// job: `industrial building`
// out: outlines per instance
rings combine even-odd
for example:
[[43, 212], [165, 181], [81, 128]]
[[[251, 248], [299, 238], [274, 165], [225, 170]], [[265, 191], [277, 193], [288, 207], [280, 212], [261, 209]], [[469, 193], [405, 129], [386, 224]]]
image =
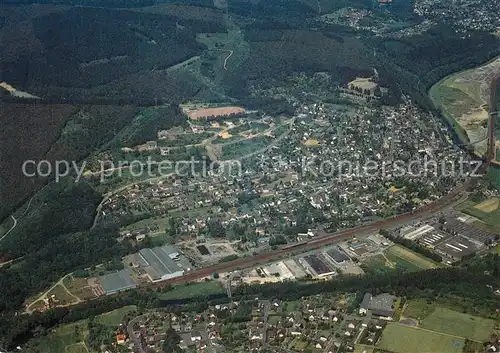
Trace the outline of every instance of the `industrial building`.
[[145, 271], [150, 281], [154, 282], [161, 281], [184, 275], [184, 269], [177, 263], [173, 261], [179, 257], [178, 251], [173, 247], [169, 245], [166, 245], [162, 247], [156, 247], [151, 249], [147, 248], [141, 250], [136, 256], [136, 267], [139, 267]]
[[336, 263], [337, 264], [341, 264], [350, 259], [345, 253], [336, 247], [331, 249], [326, 252], [326, 256]]
[[106, 295], [108, 295], [123, 291], [137, 287], [137, 283], [132, 278], [130, 270], [125, 269], [120, 271], [101, 276], [97, 279], [100, 286]]
[[337, 272], [331, 268], [321, 258], [316, 255], [308, 255], [298, 260], [305, 266], [305, 267], [311, 269], [317, 277], [323, 277], [331, 275]]
[[476, 252], [477, 248], [474, 243], [473, 243], [464, 237], [460, 236], [457, 236], [446, 241], [436, 246], [435, 250], [439, 253], [455, 261], [459, 261], [464, 257], [468, 256]]
[[432, 249], [433, 249], [439, 244], [453, 237], [451, 234], [438, 230], [434, 230], [431, 232], [429, 232], [422, 236], [418, 239], [418, 243], [419, 243]]
[[365, 293], [362, 303], [360, 305], [359, 314], [367, 314], [368, 310], [375, 316], [386, 318], [391, 318], [394, 314], [394, 302], [398, 299], [394, 296], [387, 293], [383, 293], [374, 297], [371, 293]]
[[465, 237], [469, 240], [474, 243], [478, 246], [482, 246], [485, 242], [494, 240], [496, 235], [496, 234], [482, 230], [470, 224], [464, 222], [459, 219], [448, 218], [445, 224], [445, 228], [450, 231], [457, 233]]
[[414, 240], [426, 234], [435, 230], [433, 226], [429, 225], [425, 225], [415, 230], [412, 230], [408, 232], [402, 234], [402, 235], [405, 239]]

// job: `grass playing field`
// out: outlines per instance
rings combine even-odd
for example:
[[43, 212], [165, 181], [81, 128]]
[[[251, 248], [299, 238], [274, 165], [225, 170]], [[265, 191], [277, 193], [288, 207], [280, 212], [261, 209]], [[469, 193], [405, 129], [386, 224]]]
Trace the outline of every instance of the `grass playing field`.
[[440, 307], [437, 308], [421, 322], [421, 327], [432, 330], [444, 333], [451, 334], [482, 342], [488, 339], [494, 328], [495, 322], [492, 320], [480, 317], [465, 314], [455, 311]]
[[417, 328], [402, 325], [395, 323], [389, 323], [384, 330], [380, 341], [377, 348], [396, 353], [461, 353], [465, 343], [464, 339]]

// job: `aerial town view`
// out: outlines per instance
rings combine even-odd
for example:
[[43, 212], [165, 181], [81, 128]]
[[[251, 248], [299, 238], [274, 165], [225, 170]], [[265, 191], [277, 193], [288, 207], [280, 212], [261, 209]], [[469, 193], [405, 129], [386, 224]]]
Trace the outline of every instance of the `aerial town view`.
[[496, 0], [229, 0], [6, 0], [0, 8], [0, 281], [0, 353], [495, 353], [500, 351], [500, 74], [500, 3]]

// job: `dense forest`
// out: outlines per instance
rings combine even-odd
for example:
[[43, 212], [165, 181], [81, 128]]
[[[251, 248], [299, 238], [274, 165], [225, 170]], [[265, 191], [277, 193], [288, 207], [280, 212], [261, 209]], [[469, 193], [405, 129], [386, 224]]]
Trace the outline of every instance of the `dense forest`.
[[[19, 88], [28, 89], [35, 93], [45, 93], [48, 87], [57, 87], [62, 93], [64, 88], [80, 89], [79, 94], [85, 93], [85, 89], [99, 86], [138, 72], [164, 69], [201, 53], [205, 47], [194, 40], [197, 32], [221, 32], [225, 30], [220, 23], [198, 21], [151, 13], [143, 13], [136, 11], [76, 7], [65, 11], [60, 11], [34, 18], [30, 23], [19, 22], [8, 27], [8, 36], [0, 45], [3, 54], [0, 62], [3, 68], [2, 79]], [[23, 47], [18, 46], [16, 41], [22, 41]]]
[[92, 224], [95, 213], [95, 209], [101, 198], [87, 183], [75, 183], [70, 180], [65, 180], [59, 183], [52, 183], [41, 191], [33, 200], [23, 219], [13, 231], [2, 243], [0, 250], [1, 258], [5, 260], [16, 260], [11, 264], [0, 267], [0, 315], [6, 311], [17, 310], [27, 297], [46, 288], [70, 271], [89, 266], [123, 255], [133, 249], [127, 249], [125, 244], [118, 244], [116, 240], [117, 234], [112, 230], [101, 229], [93, 231], [87, 231]]
[[[13, 97], [2, 91], [0, 120], [2, 124], [0, 135], [0, 217], [1, 222], [31, 197], [33, 193], [48, 182], [44, 179], [22, 177], [21, 166], [25, 160], [80, 160], [110, 140], [128, 124], [143, 107], [178, 104], [196, 95], [201, 89], [200, 84], [187, 73], [169, 72], [165, 69], [203, 52], [207, 48], [196, 41], [196, 34], [202, 32], [225, 32], [220, 11], [210, 7], [210, 21], [202, 20], [193, 8], [176, 8], [171, 16], [169, 9], [151, 8], [144, 12], [135, 10], [82, 7], [40, 6], [6, 6], [0, 7], [0, 61], [1, 79], [18, 89], [25, 90], [42, 98], [36, 101]], [[170, 125], [166, 115], [166, 127], [176, 123], [178, 113], [173, 113]], [[192, 1], [193, 5], [209, 6], [202, 1]], [[150, 4], [141, 1], [141, 7]]]
[[[91, 6], [106, 8], [132, 8], [143, 7], [158, 4], [158, 0], [4, 0], [3, 4], [14, 5], [39, 4], [71, 5], [76, 6], [86, 6], [93, 7]], [[166, 0], [161, 2], [163, 3], [186, 4], [205, 7], [213, 7], [213, 0]]]

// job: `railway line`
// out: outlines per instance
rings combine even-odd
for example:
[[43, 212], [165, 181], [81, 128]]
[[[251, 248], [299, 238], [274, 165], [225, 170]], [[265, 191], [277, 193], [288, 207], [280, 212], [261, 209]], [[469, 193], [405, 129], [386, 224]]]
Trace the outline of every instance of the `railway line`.
[[386, 228], [395, 227], [419, 219], [430, 217], [438, 212], [445, 207], [455, 203], [466, 189], [469, 185], [470, 181], [466, 181], [465, 183], [451, 191], [450, 193], [433, 203], [423, 207], [413, 212], [408, 213], [360, 226], [347, 230], [321, 236], [315, 238], [310, 240], [294, 244], [277, 250], [235, 260], [230, 262], [217, 264], [211, 267], [201, 269], [190, 272], [182, 276], [159, 282], [143, 285], [146, 287], [161, 288], [167, 285], [174, 284], [178, 284], [202, 279], [211, 275], [216, 272], [227, 272], [251, 267], [275, 260], [294, 254], [305, 252], [328, 245], [348, 240], [356, 236], [376, 231], [381, 228]]

